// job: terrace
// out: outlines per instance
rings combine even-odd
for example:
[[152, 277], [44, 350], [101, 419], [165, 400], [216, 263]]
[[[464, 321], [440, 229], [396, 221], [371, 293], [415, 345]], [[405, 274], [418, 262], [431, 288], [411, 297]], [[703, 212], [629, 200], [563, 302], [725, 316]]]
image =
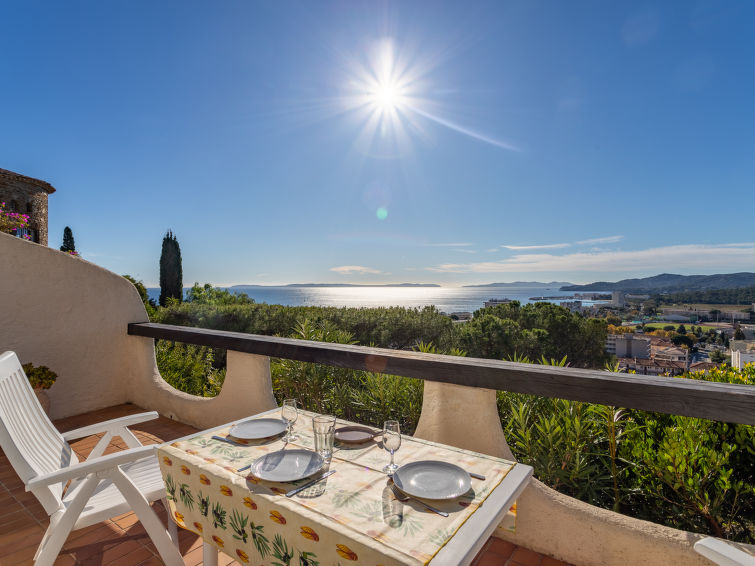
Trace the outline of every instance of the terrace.
[[[101, 268], [50, 249], [0, 234], [0, 253], [15, 276], [1, 278], [3, 350], [15, 350], [22, 359], [53, 367], [60, 377], [51, 391], [51, 414], [61, 430], [143, 409], [159, 411], [162, 419], [136, 427], [142, 441], [156, 443], [274, 407], [269, 362], [270, 356], [425, 379], [423, 410], [416, 436], [498, 456], [511, 457], [496, 408], [496, 389], [755, 425], [755, 391], [744, 386], [531, 365], [286, 339], [148, 323], [146, 313], [135, 289], [128, 281]], [[479, 564], [610, 564], [712, 564], [694, 552], [692, 546], [702, 536], [628, 517], [572, 499], [534, 480], [520, 498], [516, 535], [499, 529], [478, 558]], [[154, 356], [154, 339], [167, 339], [228, 349], [227, 376], [221, 393], [215, 398], [198, 398], [173, 390], [159, 375]], [[160, 563], [149, 540], [131, 514], [71, 534], [58, 564], [119, 564]], [[29, 562], [48, 519], [3, 458], [0, 462], [0, 500], [3, 504], [0, 564], [20, 564]], [[181, 534], [181, 549], [188, 565], [201, 562], [200, 542], [190, 532]], [[88, 439], [75, 446], [82, 455], [92, 449], [95, 439]], [[123, 448], [115, 443], [110, 450]]]

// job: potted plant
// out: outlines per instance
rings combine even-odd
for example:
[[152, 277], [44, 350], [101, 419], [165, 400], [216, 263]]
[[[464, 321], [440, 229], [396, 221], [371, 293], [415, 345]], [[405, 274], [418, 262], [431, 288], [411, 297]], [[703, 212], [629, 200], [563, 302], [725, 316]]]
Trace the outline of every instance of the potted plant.
[[51, 370], [46, 366], [35, 366], [31, 363], [27, 363], [22, 365], [24, 371], [39, 401], [45, 412], [49, 412], [50, 404], [50, 400], [46, 390], [50, 388], [55, 382], [57, 378], [57, 374]]

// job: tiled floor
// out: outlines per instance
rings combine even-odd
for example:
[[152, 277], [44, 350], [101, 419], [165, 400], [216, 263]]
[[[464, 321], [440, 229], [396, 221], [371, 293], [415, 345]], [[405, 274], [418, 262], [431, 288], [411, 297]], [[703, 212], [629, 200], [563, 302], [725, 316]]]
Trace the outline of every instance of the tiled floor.
[[[71, 532], [55, 565], [108, 566], [150, 566], [162, 564], [152, 543], [134, 514], [129, 513], [90, 527]], [[4, 454], [0, 453], [0, 566], [32, 565], [35, 551], [48, 525], [47, 515], [34, 496], [27, 492]], [[492, 537], [475, 560], [475, 566], [564, 566], [564, 563]], [[143, 444], [154, 444], [191, 434], [196, 429], [163, 417], [131, 427]], [[55, 423], [59, 430], [66, 431], [90, 424], [142, 411], [138, 406], [121, 405], [60, 420]], [[202, 563], [202, 542], [195, 534], [179, 529], [180, 548], [187, 566], [195, 566]], [[99, 439], [95, 436], [76, 441], [73, 446], [80, 459], [84, 460]], [[109, 453], [127, 448], [121, 439], [115, 439], [105, 453]], [[219, 562], [221, 566], [238, 563], [223, 554]], [[164, 521], [166, 514], [161, 504], [156, 502], [155, 509]]]

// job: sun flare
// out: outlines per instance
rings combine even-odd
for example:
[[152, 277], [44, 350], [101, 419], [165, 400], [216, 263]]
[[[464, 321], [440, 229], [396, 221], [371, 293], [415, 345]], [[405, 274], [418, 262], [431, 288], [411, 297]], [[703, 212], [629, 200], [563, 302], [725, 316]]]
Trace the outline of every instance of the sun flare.
[[396, 84], [392, 83], [388, 83], [384, 84], [377, 84], [372, 95], [372, 101], [380, 110], [391, 110], [400, 106], [402, 101], [402, 95], [400, 87]]

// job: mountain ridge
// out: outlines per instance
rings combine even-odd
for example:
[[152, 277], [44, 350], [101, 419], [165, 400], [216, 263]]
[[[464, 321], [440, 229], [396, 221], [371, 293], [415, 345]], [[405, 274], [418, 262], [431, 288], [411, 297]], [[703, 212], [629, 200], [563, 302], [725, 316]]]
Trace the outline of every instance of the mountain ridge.
[[682, 275], [665, 273], [649, 277], [628, 279], [612, 282], [601, 281], [583, 285], [569, 285], [561, 287], [560, 291], [613, 291], [662, 293], [719, 289], [726, 289], [746, 287], [755, 285], [755, 273], [749, 272], [737, 272], [739, 273], [704, 275]]

